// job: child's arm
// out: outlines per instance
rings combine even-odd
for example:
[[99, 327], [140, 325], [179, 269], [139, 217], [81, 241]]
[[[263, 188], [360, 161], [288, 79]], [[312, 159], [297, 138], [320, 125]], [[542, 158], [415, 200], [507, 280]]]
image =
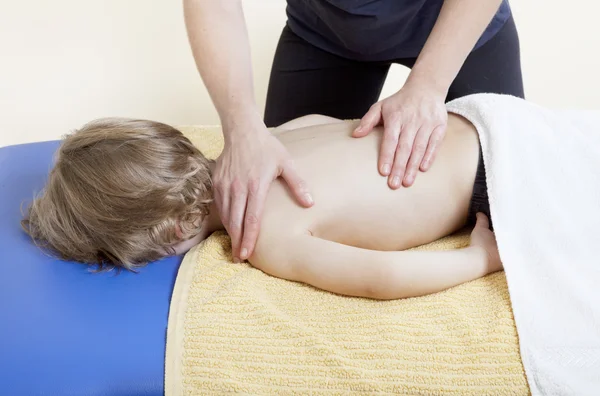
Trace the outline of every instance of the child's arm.
[[437, 292], [486, 275], [502, 269], [493, 237], [487, 226], [487, 220], [478, 219], [478, 224], [473, 232], [471, 246], [460, 250], [440, 251], [375, 251], [348, 246], [307, 235], [299, 235], [279, 242], [266, 252], [261, 250], [252, 261], [253, 265], [267, 273], [277, 277], [305, 283], [334, 293], [378, 299], [395, 299], [418, 296]]

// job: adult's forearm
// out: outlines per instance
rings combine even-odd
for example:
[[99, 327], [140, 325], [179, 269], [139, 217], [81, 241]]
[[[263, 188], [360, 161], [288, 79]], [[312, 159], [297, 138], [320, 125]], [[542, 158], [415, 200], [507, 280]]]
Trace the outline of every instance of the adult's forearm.
[[255, 119], [261, 119], [255, 102], [249, 42], [242, 7], [240, 0], [217, 1], [213, 0], [184, 0], [184, 15], [189, 40], [196, 65], [218, 112], [226, 134], [240, 129], [234, 126], [246, 122], [249, 118]]
[[502, 0], [445, 0], [436, 23], [410, 74], [407, 82], [426, 83], [433, 86], [442, 93], [446, 93], [462, 66], [465, 60], [474, 47], [500, 6]]

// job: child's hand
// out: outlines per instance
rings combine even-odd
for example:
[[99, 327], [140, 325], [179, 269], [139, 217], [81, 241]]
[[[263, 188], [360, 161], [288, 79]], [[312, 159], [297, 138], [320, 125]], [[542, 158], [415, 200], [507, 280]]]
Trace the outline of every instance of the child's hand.
[[482, 248], [486, 251], [488, 258], [488, 264], [492, 272], [498, 271], [503, 269], [499, 254], [498, 248], [494, 233], [489, 228], [489, 219], [484, 213], [477, 213], [477, 219], [476, 224], [471, 234], [471, 239], [470, 246]]

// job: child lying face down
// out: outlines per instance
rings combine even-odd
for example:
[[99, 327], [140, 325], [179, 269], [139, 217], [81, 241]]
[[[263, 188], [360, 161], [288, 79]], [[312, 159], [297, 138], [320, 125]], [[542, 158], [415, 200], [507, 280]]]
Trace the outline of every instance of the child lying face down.
[[[358, 140], [350, 136], [357, 124], [321, 116], [306, 116], [282, 125], [274, 131], [295, 160], [295, 166], [310, 185], [316, 204], [310, 209], [301, 208], [292, 200], [283, 184], [275, 181], [268, 194], [256, 248], [248, 261], [255, 267], [273, 276], [309, 284], [335, 293], [381, 299], [394, 299], [433, 293], [502, 269], [494, 237], [488, 226], [489, 207], [477, 132], [471, 124], [460, 116], [449, 114], [447, 132], [432, 169], [418, 177], [413, 187], [393, 191], [377, 170], [377, 156], [380, 145], [381, 131]], [[211, 178], [213, 161], [206, 159], [181, 132], [170, 126], [152, 121], [109, 118], [91, 122], [65, 139], [59, 150], [46, 187], [31, 205], [22, 225], [34, 241], [62, 258], [98, 265], [102, 268], [123, 267], [131, 270], [164, 256], [183, 253], [223, 226], [212, 201], [213, 193]], [[469, 247], [452, 251], [427, 252], [402, 250], [431, 242], [456, 231], [466, 225], [475, 225]]]

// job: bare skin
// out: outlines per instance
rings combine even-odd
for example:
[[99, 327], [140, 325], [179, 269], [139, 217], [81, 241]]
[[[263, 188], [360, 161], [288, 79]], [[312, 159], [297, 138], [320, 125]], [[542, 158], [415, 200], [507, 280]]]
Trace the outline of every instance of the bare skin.
[[[306, 207], [314, 205], [310, 183], [306, 182], [302, 173], [290, 165], [290, 155], [281, 144], [269, 134], [260, 116], [254, 97], [250, 50], [241, 1], [184, 0], [184, 15], [191, 48], [198, 69], [219, 114], [225, 138], [224, 150], [213, 173], [216, 209], [231, 238], [234, 257], [244, 260], [251, 256], [260, 230], [265, 199], [271, 183], [278, 178], [286, 182], [296, 202]], [[451, 84], [471, 50], [499, 7], [501, 0], [445, 0], [436, 23], [405, 84], [397, 93], [374, 104], [354, 133], [354, 137], [362, 137], [370, 133], [375, 125], [383, 124], [385, 133], [380, 145], [378, 172], [388, 177], [379, 180], [394, 189], [413, 184], [419, 170], [427, 171], [437, 156], [439, 142], [443, 139], [447, 122], [444, 100]], [[341, 164], [333, 163], [338, 169]]]
[[478, 139], [475, 131], [470, 129], [468, 123], [457, 116], [452, 116], [451, 134], [447, 136], [439, 153], [438, 163], [427, 173], [422, 175], [412, 189], [390, 190], [382, 181], [383, 177], [376, 172], [378, 151], [382, 136], [381, 131], [359, 140], [349, 138], [357, 124], [352, 122], [338, 122], [295, 129], [299, 125], [336, 119], [325, 119], [311, 116], [281, 127], [289, 130], [279, 133], [278, 137], [293, 157], [296, 166], [310, 183], [318, 204], [308, 210], [304, 210], [292, 201], [283, 183], [275, 182], [267, 198], [259, 245], [263, 235], [266, 239], [271, 231], [279, 232], [292, 227], [308, 231], [314, 236], [349, 245], [376, 250], [402, 250], [432, 241], [455, 231], [465, 224], [478, 161]]
[[[320, 116], [307, 116], [284, 124], [274, 132], [293, 158], [296, 166], [311, 184], [319, 203], [306, 210], [291, 199], [284, 181], [275, 181], [267, 197], [261, 231], [256, 249], [248, 261], [254, 266], [274, 276], [306, 283], [336, 293], [382, 299], [404, 298], [436, 292], [501, 269], [494, 237], [488, 228], [486, 216], [480, 217], [469, 248], [446, 252], [402, 252], [406, 249], [430, 242], [457, 231], [465, 225], [478, 162], [479, 148], [477, 133], [472, 125], [461, 117], [449, 114], [447, 133], [440, 147], [435, 164], [415, 182], [413, 187], [394, 191], [381, 182], [382, 176], [375, 172], [382, 133], [381, 128], [363, 139], [353, 139], [351, 135], [357, 124]], [[214, 209], [203, 224], [201, 234], [178, 247], [178, 253], [185, 251], [214, 231], [224, 227]]]

